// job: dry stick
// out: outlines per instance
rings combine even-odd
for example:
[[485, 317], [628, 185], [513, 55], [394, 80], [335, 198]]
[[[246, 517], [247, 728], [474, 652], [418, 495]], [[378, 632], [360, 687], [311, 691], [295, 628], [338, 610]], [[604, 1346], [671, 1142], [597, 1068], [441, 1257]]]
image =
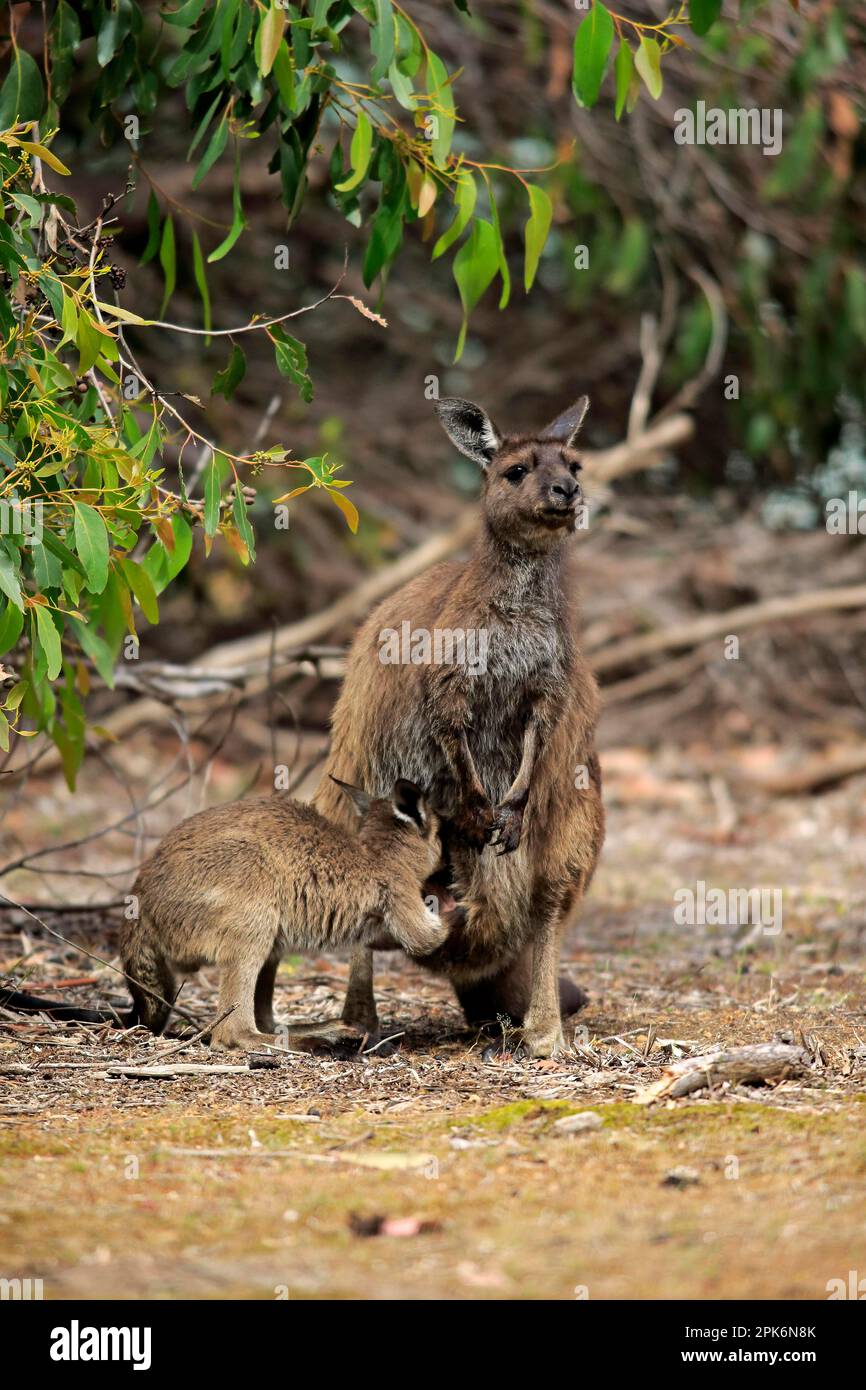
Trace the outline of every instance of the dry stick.
[[681, 680], [699, 670], [705, 665], [709, 655], [705, 646], [677, 660], [669, 660], [660, 665], [633, 677], [626, 678], [602, 687], [604, 708], [608, 708], [614, 704], [640, 697], [671, 685], [678, 684]]
[[777, 597], [757, 603], [744, 605], [641, 636], [622, 640], [593, 654], [592, 663], [595, 672], [600, 673], [673, 650], [695, 646], [711, 638], [745, 630], [758, 626], [848, 608], [866, 608], [866, 584], [806, 591], [795, 595]]
[[719, 1048], [707, 1053], [673, 1062], [665, 1066], [661, 1078], [634, 1097], [637, 1104], [649, 1104], [664, 1098], [678, 1098], [698, 1089], [709, 1089], [725, 1081], [735, 1084], [763, 1081], [777, 1081], [800, 1074], [809, 1068], [811, 1060], [806, 1050], [799, 1046], [777, 1043], [770, 1043], [731, 1048]]
[[97, 1074], [109, 1077], [131, 1077], [145, 1079], [159, 1079], [177, 1076], [192, 1075], [201, 1075], [250, 1074], [250, 1068], [244, 1065], [234, 1064], [206, 1064], [178, 1064], [163, 1067], [157, 1066], [111, 1065], [103, 1072]]
[[164, 1052], [157, 1054], [154, 1060], [156, 1064], [161, 1064], [167, 1058], [178, 1053], [199, 1040], [207, 1033], [212, 1033], [218, 1025], [233, 1013], [239, 1005], [233, 1004], [213, 1021], [205, 1026], [195, 1033]]
[[800, 768], [763, 774], [749, 773], [747, 779], [751, 785], [772, 795], [797, 795], [844, 780], [866, 770], [866, 748], [861, 747], [834, 755], [808, 759]]

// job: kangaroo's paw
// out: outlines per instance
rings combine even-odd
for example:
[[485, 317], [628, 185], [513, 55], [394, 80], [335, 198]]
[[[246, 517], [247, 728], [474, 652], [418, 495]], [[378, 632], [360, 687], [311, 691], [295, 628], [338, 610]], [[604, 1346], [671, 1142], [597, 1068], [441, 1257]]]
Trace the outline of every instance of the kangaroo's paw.
[[523, 807], [504, 803], [495, 810], [495, 829], [491, 844], [497, 846], [497, 853], [501, 855], [512, 853], [519, 847], [523, 825]]
[[453, 830], [457, 841], [469, 848], [482, 851], [489, 841], [495, 830], [495, 810], [485, 797], [478, 796], [470, 799], [460, 807], [452, 822]]

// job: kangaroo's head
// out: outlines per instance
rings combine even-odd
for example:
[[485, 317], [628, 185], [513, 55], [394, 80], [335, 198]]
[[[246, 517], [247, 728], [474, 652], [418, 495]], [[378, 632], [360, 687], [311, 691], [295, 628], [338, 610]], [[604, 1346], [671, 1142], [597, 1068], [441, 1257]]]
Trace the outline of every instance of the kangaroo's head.
[[589, 404], [585, 395], [534, 436], [503, 436], [482, 408], [461, 398], [443, 398], [434, 407], [452, 443], [481, 467], [484, 479], [482, 499], [486, 521], [496, 536], [517, 546], [542, 547], [575, 528], [578, 505], [583, 498], [578, 477], [582, 463], [574, 445]]
[[413, 783], [402, 778], [396, 781], [390, 798], [375, 798], [359, 788], [332, 777], [350, 801], [361, 820], [358, 836], [384, 857], [406, 855], [413, 868], [419, 866], [423, 877], [438, 863], [441, 853], [439, 816], [431, 809], [426, 793]]

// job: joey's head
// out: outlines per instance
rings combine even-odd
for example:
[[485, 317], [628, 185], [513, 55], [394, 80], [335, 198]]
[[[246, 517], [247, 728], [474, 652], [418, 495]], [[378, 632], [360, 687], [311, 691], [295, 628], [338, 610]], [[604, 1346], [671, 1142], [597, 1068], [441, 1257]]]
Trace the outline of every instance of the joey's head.
[[482, 501], [485, 518], [494, 536], [517, 547], [546, 550], [576, 528], [577, 510], [582, 498], [579, 476], [582, 462], [574, 444], [590, 402], [585, 395], [537, 434], [527, 436], [503, 436], [482, 408], [461, 398], [443, 398], [434, 407], [451, 441], [465, 455], [478, 464], [484, 476]]
[[408, 780], [400, 779], [396, 781], [390, 798], [374, 798], [361, 789], [331, 777], [350, 801], [361, 821], [359, 837], [386, 860], [390, 856], [394, 861], [405, 855], [424, 878], [437, 865], [441, 856], [440, 823], [438, 815], [432, 810], [425, 792]]

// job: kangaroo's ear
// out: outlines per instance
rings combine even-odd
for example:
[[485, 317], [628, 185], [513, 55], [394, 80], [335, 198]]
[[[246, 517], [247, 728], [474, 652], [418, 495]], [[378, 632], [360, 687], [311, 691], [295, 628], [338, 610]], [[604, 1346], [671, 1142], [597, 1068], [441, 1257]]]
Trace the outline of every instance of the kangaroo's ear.
[[444, 398], [435, 403], [435, 409], [449, 438], [459, 451], [486, 470], [502, 443], [502, 437], [490, 418], [480, 407], [469, 401], [459, 398]]
[[575, 403], [551, 422], [542, 433], [541, 438], [553, 440], [564, 443], [568, 447], [572, 446], [584, 420], [590, 404], [588, 396], [584, 395], [578, 399]]
[[399, 779], [394, 783], [393, 796], [393, 804], [395, 815], [401, 820], [410, 821], [423, 830], [427, 822], [427, 816], [424, 792], [415, 784], [405, 779]]
[[352, 804], [358, 816], [363, 817], [368, 811], [372, 798], [362, 789], [346, 783], [331, 775], [331, 779], [345, 794]]

